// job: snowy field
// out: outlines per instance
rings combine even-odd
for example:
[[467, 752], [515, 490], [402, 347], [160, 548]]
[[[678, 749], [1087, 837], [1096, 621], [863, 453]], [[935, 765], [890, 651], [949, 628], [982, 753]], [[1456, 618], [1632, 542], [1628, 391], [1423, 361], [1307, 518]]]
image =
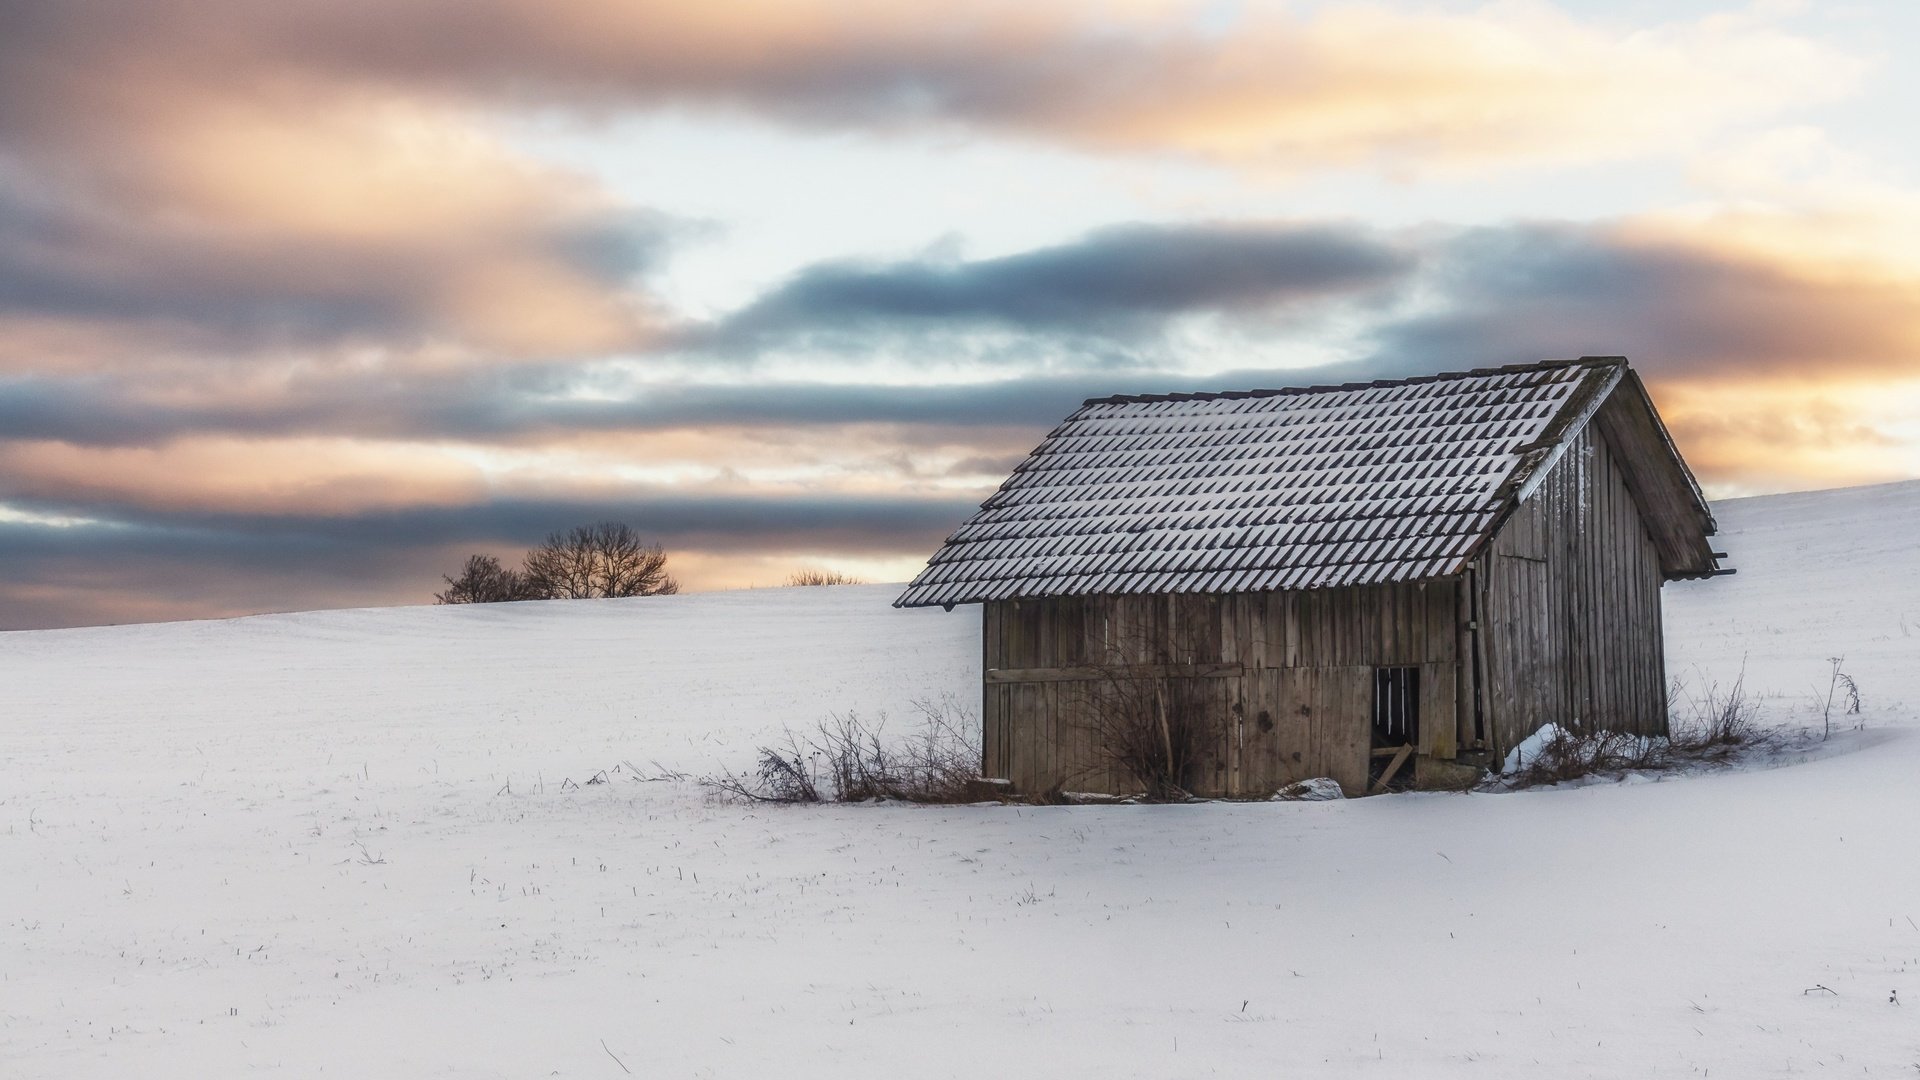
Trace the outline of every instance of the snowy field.
[[1745, 671], [1770, 724], [1816, 724], [1829, 656], [1844, 654], [1866, 705], [1830, 742], [1738, 770], [1506, 794], [1392, 796], [1341, 803], [1049, 808], [749, 807], [710, 804], [692, 783], [632, 781], [626, 764], [694, 772], [747, 765], [767, 733], [842, 709], [907, 718], [911, 699], [976, 693], [978, 612], [892, 611], [893, 586], [776, 590], [621, 601], [324, 612], [207, 622], [0, 635], [0, 1077], [1023, 1077], [1920, 1077], [1920, 483], [1723, 503], [1723, 543], [1739, 576], [1667, 587], [1669, 671], [1698, 685]]

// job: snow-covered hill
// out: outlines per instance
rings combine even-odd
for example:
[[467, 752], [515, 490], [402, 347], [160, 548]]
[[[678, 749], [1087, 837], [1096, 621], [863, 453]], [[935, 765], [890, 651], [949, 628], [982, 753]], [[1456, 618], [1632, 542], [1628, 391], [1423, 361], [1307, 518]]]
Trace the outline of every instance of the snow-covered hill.
[[747, 808], [708, 804], [692, 784], [628, 781], [627, 771], [745, 765], [767, 733], [845, 709], [907, 717], [912, 699], [976, 693], [978, 613], [891, 610], [892, 586], [759, 591], [625, 601], [351, 611], [0, 635], [0, 1068], [5, 1077], [398, 1076], [1098, 1076], [1911, 1076], [1920, 1060], [1920, 905], [1920, 483], [1722, 503], [1723, 545], [1739, 576], [1668, 587], [1670, 671], [1701, 685], [1745, 671], [1771, 723], [1810, 724], [1831, 656], [1844, 655], [1866, 705], [1831, 742], [1767, 768], [1531, 793], [1398, 796], [1346, 803], [1056, 808]]

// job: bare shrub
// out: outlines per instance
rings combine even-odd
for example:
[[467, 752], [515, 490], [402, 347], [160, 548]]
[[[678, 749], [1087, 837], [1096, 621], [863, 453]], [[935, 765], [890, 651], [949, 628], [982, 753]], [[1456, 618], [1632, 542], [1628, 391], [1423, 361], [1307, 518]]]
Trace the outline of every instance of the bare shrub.
[[700, 784], [721, 797], [738, 801], [782, 803], [817, 803], [822, 801], [817, 751], [789, 729], [785, 734], [785, 744], [781, 746], [762, 746], [758, 748], [758, 763], [754, 772], [744, 775], [725, 769], [719, 774], [700, 778]]
[[1744, 692], [1745, 663], [1731, 684], [1722, 689], [1718, 683], [1708, 682], [1699, 694], [1689, 693], [1683, 684], [1676, 684], [1670, 696], [1669, 736], [1668, 745], [1670, 752], [1695, 761], [1723, 761], [1743, 749], [1774, 740], [1773, 732], [1758, 725], [1755, 708]]
[[1178, 802], [1192, 800], [1205, 748], [1211, 744], [1225, 718], [1219, 714], [1223, 706], [1210, 680], [1192, 673], [1193, 665], [1217, 654], [1218, 643], [1206, 641], [1201, 631], [1158, 613], [1116, 617], [1089, 666], [1091, 678], [1071, 684], [1070, 714], [1089, 756], [1072, 764], [1091, 773], [1119, 772], [1136, 784], [1148, 802]]
[[1746, 753], [1778, 746], [1781, 734], [1759, 723], [1757, 710], [1745, 693], [1744, 666], [1729, 686], [1710, 681], [1696, 694], [1676, 679], [1668, 693], [1669, 735], [1665, 737], [1643, 736], [1601, 729], [1577, 730], [1558, 728], [1540, 745], [1534, 756], [1497, 781], [1500, 787], [1521, 788], [1561, 783], [1590, 776], [1728, 765]]
[[977, 721], [949, 700], [913, 703], [923, 722], [914, 734], [898, 739], [885, 736], [886, 714], [869, 723], [854, 712], [832, 715], [806, 733], [786, 732], [783, 745], [759, 747], [759, 766], [753, 775], [724, 772], [700, 782], [723, 798], [762, 802], [855, 802], [877, 799], [946, 804], [972, 801], [979, 776], [980, 750]]
[[1204, 736], [1212, 722], [1208, 698], [1198, 680], [1153, 673], [1153, 666], [1138, 668], [1107, 666], [1098, 669], [1098, 678], [1085, 686], [1080, 712], [1099, 764], [1118, 768], [1142, 786], [1149, 801], [1174, 802], [1191, 800], [1191, 777]]
[[1669, 764], [1662, 739], [1604, 730], [1576, 730], [1557, 726], [1531, 759], [1523, 760], [1516, 769], [1502, 777], [1502, 786], [1522, 788], [1560, 783], [1598, 774], [1665, 768]]
[[784, 584], [788, 586], [827, 586], [864, 584], [863, 579], [838, 571], [815, 568], [802, 568], [791, 573]]
[[434, 596], [436, 604], [494, 603], [532, 600], [544, 598], [538, 589], [519, 571], [502, 566], [497, 558], [490, 555], [477, 554], [470, 556], [459, 575], [443, 577], [448, 589]]

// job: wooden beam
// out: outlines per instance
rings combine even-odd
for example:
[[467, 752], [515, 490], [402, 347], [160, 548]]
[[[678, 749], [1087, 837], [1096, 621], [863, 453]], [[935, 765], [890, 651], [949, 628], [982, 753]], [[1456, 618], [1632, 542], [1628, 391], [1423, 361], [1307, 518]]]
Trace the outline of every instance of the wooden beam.
[[1084, 666], [1040, 668], [990, 668], [985, 671], [985, 683], [1040, 683], [1097, 681], [1138, 678], [1241, 678], [1244, 673], [1243, 665], [1236, 663], [1211, 664], [1151, 664], [1102, 667]]
[[1410, 743], [1400, 747], [1381, 775], [1368, 790], [1369, 795], [1378, 794], [1384, 791], [1389, 783], [1403, 766], [1410, 756], [1414, 748]]

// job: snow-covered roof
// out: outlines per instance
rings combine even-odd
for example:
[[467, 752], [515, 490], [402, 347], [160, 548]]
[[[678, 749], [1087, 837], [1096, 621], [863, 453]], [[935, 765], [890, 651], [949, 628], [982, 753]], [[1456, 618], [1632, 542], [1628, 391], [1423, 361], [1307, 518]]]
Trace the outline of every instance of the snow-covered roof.
[[1509, 508], [1525, 497], [1629, 371], [1622, 357], [1590, 357], [1367, 383], [1238, 392], [1109, 397], [1089, 400], [1050, 433], [990, 499], [950, 537], [896, 602], [897, 606], [944, 605], [1031, 596], [1272, 591], [1429, 580], [1459, 574]]

